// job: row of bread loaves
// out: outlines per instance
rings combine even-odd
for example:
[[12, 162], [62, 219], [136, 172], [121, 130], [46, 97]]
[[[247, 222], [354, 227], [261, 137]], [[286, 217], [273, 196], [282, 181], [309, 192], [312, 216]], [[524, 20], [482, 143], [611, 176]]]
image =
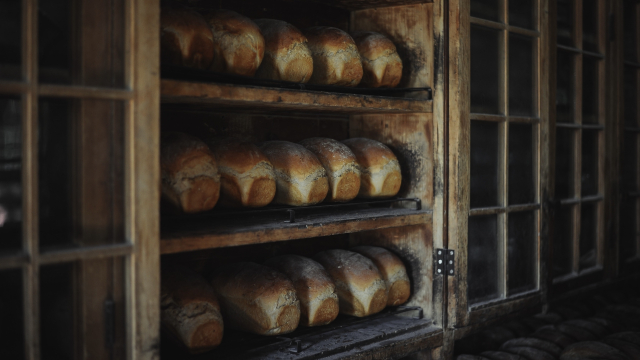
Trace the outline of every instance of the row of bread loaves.
[[402, 261], [390, 251], [380, 247], [358, 246], [349, 251], [336, 249], [318, 253], [312, 259], [296, 255], [283, 255], [267, 260], [264, 265], [250, 262], [237, 263], [220, 267], [211, 278], [211, 286], [197, 274], [180, 267], [172, 267], [162, 272], [161, 309], [162, 326], [173, 339], [193, 353], [205, 352], [215, 347], [221, 342], [224, 327], [265, 335], [279, 335], [291, 332], [299, 326], [318, 326], [330, 323], [341, 313], [353, 316], [362, 317], [378, 313], [387, 306], [395, 306], [405, 303], [410, 295], [410, 281]]
[[161, 141], [161, 177], [163, 199], [185, 213], [192, 213], [210, 210], [219, 202], [224, 206], [260, 207], [272, 203], [297, 206], [312, 205], [323, 201], [342, 202], [351, 200], [358, 196], [364, 198], [377, 198], [394, 196], [398, 193], [402, 180], [400, 167], [397, 159], [390, 149], [378, 141], [362, 138], [349, 139], [342, 142], [326, 138], [310, 138], [298, 144], [284, 141], [267, 141], [259, 146], [249, 143], [232, 140], [213, 142], [208, 146], [197, 138], [181, 133], [165, 133]]
[[271, 19], [259, 19], [254, 21], [233, 11], [227, 10], [212, 10], [201, 15], [193, 10], [163, 8], [161, 16], [161, 57], [163, 62], [176, 65], [256, 77], [265, 79], [328, 85], [380, 87], [396, 87], [401, 80], [403, 66], [394, 44], [383, 35], [375, 32], [354, 32], [349, 34], [337, 28], [321, 26], [309, 28], [302, 32], [292, 25], [283, 21]]

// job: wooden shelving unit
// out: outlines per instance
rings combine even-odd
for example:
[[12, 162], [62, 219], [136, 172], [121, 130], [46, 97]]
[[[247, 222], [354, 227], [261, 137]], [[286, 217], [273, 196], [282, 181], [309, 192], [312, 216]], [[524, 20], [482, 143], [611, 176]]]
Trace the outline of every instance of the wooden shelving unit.
[[367, 95], [334, 93], [318, 91], [282, 89], [257, 86], [186, 81], [167, 79], [162, 79], [161, 84], [161, 98], [162, 104], [188, 104], [202, 109], [215, 107], [225, 109], [262, 112], [267, 111], [311, 111], [350, 114], [377, 113], [419, 113], [432, 112], [433, 105], [431, 100], [405, 97], [391, 97]]

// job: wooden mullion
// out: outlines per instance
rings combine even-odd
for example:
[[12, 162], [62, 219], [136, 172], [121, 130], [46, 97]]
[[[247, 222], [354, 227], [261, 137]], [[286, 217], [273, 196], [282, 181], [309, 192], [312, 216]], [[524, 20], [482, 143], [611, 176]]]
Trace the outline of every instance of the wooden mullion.
[[28, 265], [30, 263], [30, 259], [28, 255], [23, 253], [18, 253], [14, 255], [4, 255], [0, 256], [0, 271], [11, 269], [21, 268]]
[[[596, 217], [597, 227], [597, 235], [595, 247], [596, 255], [596, 266], [602, 266], [604, 262], [605, 248], [605, 220], [613, 221], [613, 219], [605, 219], [605, 202], [612, 201], [605, 196], [605, 200], [597, 205], [597, 213]], [[607, 60], [605, 59], [598, 61], [598, 81], [597, 85], [598, 89], [597, 123], [601, 125], [606, 125], [607, 108], [606, 103], [607, 96], [606, 79], [606, 68]], [[607, 192], [607, 182], [609, 179], [605, 172], [605, 164], [607, 160], [606, 145], [605, 141], [606, 137], [605, 130], [600, 130], [597, 137], [598, 141], [597, 146], [598, 150], [598, 194], [604, 196]], [[600, 53], [606, 54], [607, 23], [606, 18], [608, 12], [605, 1], [598, 0], [597, 5], [597, 33], [598, 48]]]
[[[509, 170], [508, 166], [509, 150], [509, 123], [505, 121], [499, 125], [499, 138], [500, 144], [498, 164], [499, 176], [499, 182], [498, 186], [499, 194], [499, 205], [505, 209], [509, 206], [508, 193], [508, 188]], [[499, 286], [498, 290], [502, 297], [508, 297], [508, 243], [508, 213], [505, 211], [498, 215], [498, 259], [502, 262], [498, 266], [498, 270], [499, 277], [498, 281]]]

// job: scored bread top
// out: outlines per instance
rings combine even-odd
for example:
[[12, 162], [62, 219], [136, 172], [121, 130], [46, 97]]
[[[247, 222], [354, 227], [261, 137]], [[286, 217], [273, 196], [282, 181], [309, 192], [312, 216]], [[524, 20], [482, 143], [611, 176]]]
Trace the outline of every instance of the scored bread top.
[[198, 168], [212, 170], [212, 174], [193, 174], [194, 176], [201, 175], [209, 175], [217, 179], [217, 172], [215, 158], [214, 154], [210, 150], [204, 142], [197, 138], [183, 133], [175, 132], [168, 132], [163, 134], [161, 141], [161, 160], [163, 177], [167, 176], [171, 177], [177, 173], [184, 170], [184, 164], [194, 160], [196, 158], [203, 158], [210, 166], [203, 167], [199, 166]]
[[381, 247], [367, 246], [358, 246], [349, 249], [353, 251], [361, 254], [372, 260], [379, 270], [384, 279], [389, 283], [392, 283], [398, 280], [409, 280], [405, 267], [401, 259], [387, 249]]
[[201, 15], [194, 11], [185, 9], [162, 8], [161, 13], [161, 59], [175, 65], [180, 65], [202, 69], [208, 68], [213, 59], [213, 35], [208, 25]]
[[377, 32], [365, 31], [356, 31], [351, 33], [351, 35], [354, 40], [360, 54], [364, 58], [363, 60], [373, 61], [378, 59], [378, 58], [391, 56], [393, 53], [397, 54], [397, 50], [395, 44], [385, 36]]
[[204, 302], [210, 302], [219, 311], [219, 305], [213, 289], [209, 283], [202, 276], [191, 270], [181, 266], [163, 267], [161, 274], [161, 297], [163, 302], [172, 301], [182, 307], [191, 303]]
[[352, 52], [355, 57], [359, 57], [356, 44], [349, 34], [335, 27], [320, 26], [316, 26], [305, 29], [304, 33], [309, 42], [308, 45], [312, 52], [328, 56], [339, 52], [346, 51]]
[[362, 172], [369, 172], [374, 173], [383, 170], [385, 166], [391, 162], [397, 163], [398, 161], [395, 155], [387, 146], [380, 142], [371, 139], [363, 138], [352, 138], [342, 141], [342, 142], [352, 150], [356, 157]]
[[297, 182], [307, 180], [313, 181], [316, 178], [326, 177], [326, 171], [316, 156], [310, 151], [301, 145], [295, 143], [284, 141], [268, 141], [261, 144], [260, 148], [264, 154], [268, 157], [276, 172], [277, 176], [282, 176], [286, 179], [292, 182]]
[[352, 171], [358, 174], [361, 172], [357, 168], [357, 160], [353, 152], [344, 144], [334, 139], [317, 137], [303, 140], [299, 143], [315, 154], [327, 171], [331, 177], [340, 176], [342, 170]]
[[254, 21], [260, 29], [261, 32], [265, 40], [265, 51], [274, 55], [283, 56], [289, 53], [292, 49], [300, 44], [304, 44], [308, 41], [301, 31], [291, 24], [284, 21], [272, 19], [258, 19]]
[[240, 14], [234, 11], [228, 10], [220, 9], [218, 10], [212, 10], [207, 12], [204, 17], [214, 33], [219, 32], [227, 33], [233, 35], [246, 35], [258, 38], [262, 38], [260, 30], [256, 23], [247, 17]]
[[267, 156], [262, 153], [258, 147], [252, 143], [233, 140], [224, 140], [222, 141], [210, 143], [211, 150], [215, 155], [218, 166], [220, 170], [227, 168], [232, 171], [239, 174], [243, 174], [255, 168], [255, 166], [263, 162], [268, 163], [270, 167], [271, 164]]
[[366, 296], [365, 294], [371, 295], [380, 288], [386, 288], [379, 270], [371, 260], [364, 256], [355, 252], [339, 249], [334, 249], [321, 252], [314, 255], [313, 259], [319, 262], [326, 270], [334, 281], [337, 286], [343, 286], [350, 289], [353, 294], [357, 297], [360, 295]]
[[304, 298], [311, 300], [318, 298], [323, 300], [335, 293], [335, 285], [321, 264], [309, 258], [297, 255], [288, 254], [275, 257], [270, 259], [265, 262], [266, 265], [280, 271], [289, 277], [296, 287], [305, 287], [305, 294], [297, 293], [300, 299]]

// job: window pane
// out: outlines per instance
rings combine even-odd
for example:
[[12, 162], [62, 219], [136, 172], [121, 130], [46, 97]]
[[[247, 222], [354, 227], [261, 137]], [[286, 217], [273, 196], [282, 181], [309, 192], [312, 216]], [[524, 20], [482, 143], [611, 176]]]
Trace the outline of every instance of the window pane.
[[598, 1], [583, 1], [583, 49], [589, 51], [595, 52], [599, 52], [598, 40], [597, 36], [598, 32]]
[[599, 131], [595, 130], [583, 130], [582, 135], [582, 173], [581, 177], [582, 183], [582, 196], [594, 195], [598, 195], [598, 188], [599, 162], [598, 158], [599, 152], [599, 143], [598, 141]]
[[0, 272], [0, 305], [0, 334], [0, 348], [3, 359], [23, 359], [25, 346], [24, 337], [23, 304], [22, 269], [15, 269]]
[[468, 280], [468, 303], [476, 303], [500, 297], [498, 282], [499, 271], [498, 242], [498, 227], [497, 216], [493, 215], [489, 216], [475, 216], [469, 217], [468, 230], [468, 272], [467, 276]]
[[583, 123], [588, 124], [598, 124], [598, 118], [597, 113], [598, 109], [598, 103], [600, 99], [599, 94], [598, 70], [599, 60], [588, 56], [583, 56], [583, 102], [582, 106], [583, 112]]
[[599, 203], [585, 203], [581, 205], [580, 247], [579, 245], [580, 255], [579, 266], [580, 270], [586, 269], [596, 265], [596, 246], [598, 223], [597, 211]]
[[[125, 335], [124, 262], [122, 258], [107, 258], [98, 260], [82, 261], [44, 266], [40, 268], [40, 330], [41, 352], [43, 360], [74, 359], [78, 351], [82, 351], [82, 358], [100, 360], [118, 359], [125, 358]], [[110, 301], [113, 305], [113, 331], [110, 335], [105, 332], [105, 311]], [[107, 338], [113, 343], [113, 351], [108, 351]]]
[[90, 3], [68, 0], [48, 0], [38, 2], [38, 36], [39, 78], [40, 82], [109, 87], [124, 87], [124, 18], [124, 0], [90, 1], [91, 6], [82, 5]]
[[509, 295], [513, 295], [522, 292], [532, 290], [536, 288], [536, 276], [535, 272], [537, 260], [537, 243], [536, 238], [537, 230], [535, 212], [519, 212], [517, 213], [510, 213], [508, 217], [508, 258], [509, 268], [508, 279]]
[[636, 38], [637, 24], [637, 0], [625, 0], [623, 5], [624, 7], [624, 58], [625, 60], [637, 62], [638, 60], [637, 54], [638, 46]]
[[556, 171], [555, 198], [559, 200], [561, 199], [574, 198], [574, 174], [575, 170], [574, 163], [574, 148], [575, 130], [563, 128], [556, 128]]
[[535, 161], [534, 126], [527, 124], [509, 124], [509, 183], [508, 196], [510, 205], [531, 203], [535, 203], [535, 171], [534, 167]]
[[69, 247], [99, 245], [124, 241], [124, 109], [120, 101], [88, 100], [72, 100], [43, 98], [39, 103], [39, 200], [40, 246], [44, 249], [56, 246], [65, 246]]
[[17, 97], [0, 97], [0, 252], [20, 250], [22, 246], [22, 200], [21, 163], [22, 145], [21, 102]]
[[638, 70], [635, 68], [625, 67], [624, 74], [624, 124], [628, 127], [638, 127], [638, 115], [637, 111], [638, 103], [637, 82], [638, 78], [637, 79]]
[[496, 114], [500, 113], [499, 104], [499, 75], [500, 71], [499, 50], [499, 40], [500, 31], [479, 26], [471, 25], [471, 113], [481, 113]]
[[6, 79], [17, 80], [22, 78], [21, 61], [21, 0], [4, 0], [0, 2], [0, 79]]
[[498, 148], [499, 144], [498, 135], [498, 124], [490, 122], [471, 121], [471, 147], [470, 151], [471, 161], [470, 168], [471, 186], [470, 195], [470, 207], [474, 208], [498, 205]]
[[637, 253], [638, 221], [638, 206], [637, 208], [638, 199], [632, 197], [624, 196], [621, 202], [620, 223], [620, 259], [625, 260], [634, 257]]
[[509, 65], [510, 69], [509, 74], [509, 111], [510, 115], [519, 116], [531, 116], [535, 115], [534, 106], [534, 59], [534, 42], [531, 38], [515, 34], [509, 34]]
[[574, 116], [574, 93], [575, 55], [569, 52], [558, 49], [557, 54], [557, 78], [556, 101], [557, 122], [566, 122], [571, 123], [575, 121]]
[[574, 46], [573, 41], [573, 26], [574, 22], [573, 11], [573, 0], [557, 0], [557, 40], [558, 44], [569, 46]]
[[500, 21], [499, 12], [501, 0], [471, 0], [470, 3], [471, 8], [470, 11], [472, 17], [476, 17], [496, 21]]
[[534, 2], [533, 0], [509, 0], [509, 24], [512, 25], [530, 29], [534, 28], [534, 21], [533, 17], [535, 13]]
[[555, 230], [555, 234], [553, 240], [553, 276], [555, 277], [568, 274], [572, 271], [573, 251], [573, 206], [563, 206], [558, 208], [556, 217]]
[[625, 132], [623, 146], [622, 183], [623, 192], [635, 192], [638, 188], [637, 183], [638, 169], [639, 165], [638, 160], [638, 151], [637, 134], [632, 132]]

